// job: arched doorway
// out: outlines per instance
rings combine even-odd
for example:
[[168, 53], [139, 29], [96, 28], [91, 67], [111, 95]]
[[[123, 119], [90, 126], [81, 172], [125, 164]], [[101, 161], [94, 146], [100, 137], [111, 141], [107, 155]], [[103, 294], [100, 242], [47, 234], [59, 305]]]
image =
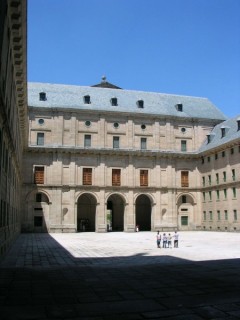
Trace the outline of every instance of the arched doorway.
[[92, 195], [87, 193], [82, 195], [78, 198], [77, 207], [77, 231], [80, 232], [89, 231], [93, 232], [95, 231], [96, 217], [96, 206], [97, 202], [95, 197]]
[[110, 230], [115, 231], [123, 231], [124, 229], [124, 201], [122, 197], [116, 194], [112, 194], [108, 199], [107, 202], [108, 222], [109, 226], [110, 224]]
[[139, 195], [136, 200], [136, 206], [135, 204], [136, 210], [136, 225], [138, 225], [140, 229], [140, 231], [150, 231], [151, 229], [151, 215], [152, 209], [151, 202], [148, 196], [144, 195]]
[[177, 203], [178, 211], [178, 229], [181, 230], [190, 230], [195, 229], [194, 215], [193, 212], [194, 204], [194, 200], [191, 195], [187, 194], [181, 194], [178, 199]]

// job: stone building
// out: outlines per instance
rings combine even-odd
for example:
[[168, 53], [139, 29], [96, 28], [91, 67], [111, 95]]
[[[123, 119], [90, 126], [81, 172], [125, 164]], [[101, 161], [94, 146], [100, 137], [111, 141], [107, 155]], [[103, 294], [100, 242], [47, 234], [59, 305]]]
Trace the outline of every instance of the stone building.
[[21, 229], [21, 210], [20, 206], [21, 202], [22, 170], [22, 155], [23, 149], [27, 144], [28, 125], [27, 110], [26, 57], [26, 0], [1, 0], [0, 3], [0, 256], [5, 253]]
[[[223, 113], [214, 106], [208, 99], [147, 92], [124, 90], [107, 82], [104, 77], [101, 83], [90, 87], [37, 83], [28, 83], [29, 127], [28, 147], [24, 154], [24, 174], [22, 230], [32, 232], [67, 232], [88, 231], [105, 232], [109, 230], [132, 232], [138, 224], [141, 230], [197, 230], [201, 229], [224, 230], [239, 230], [239, 147], [240, 135], [238, 118], [227, 120]], [[226, 181], [219, 180], [218, 186], [213, 180], [216, 174], [221, 175], [227, 171]], [[225, 127], [225, 135], [220, 137], [218, 132], [223, 132]], [[221, 195], [215, 200], [218, 189]], [[212, 184], [207, 183], [210, 175]], [[205, 197], [209, 195], [213, 196], [211, 200]], [[222, 157], [223, 150], [226, 156]]]

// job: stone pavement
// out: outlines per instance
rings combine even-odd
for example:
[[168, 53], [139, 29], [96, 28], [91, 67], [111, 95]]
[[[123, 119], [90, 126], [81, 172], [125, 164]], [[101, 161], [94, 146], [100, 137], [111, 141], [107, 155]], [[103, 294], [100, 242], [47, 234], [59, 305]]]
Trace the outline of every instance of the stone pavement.
[[180, 232], [179, 248], [160, 249], [156, 248], [156, 233], [149, 232], [129, 233], [107, 233], [103, 234], [91, 233], [61, 234], [21, 234], [9, 252], [0, 263], [0, 320], [12, 320], [83, 319], [95, 320], [142, 319], [194, 320], [203, 319], [240, 319], [240, 233], [208, 232], [199, 232]]

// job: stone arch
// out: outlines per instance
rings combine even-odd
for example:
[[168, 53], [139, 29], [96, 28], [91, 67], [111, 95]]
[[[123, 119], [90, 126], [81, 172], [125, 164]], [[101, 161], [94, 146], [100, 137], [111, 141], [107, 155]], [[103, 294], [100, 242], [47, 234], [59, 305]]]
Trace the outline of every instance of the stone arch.
[[107, 207], [107, 229], [110, 231], [124, 231], [124, 220], [125, 210], [126, 200], [125, 196], [120, 193], [114, 193], [114, 192], [108, 195], [106, 203]]
[[181, 230], [191, 230], [195, 229], [194, 212], [194, 207], [196, 203], [196, 200], [193, 194], [187, 192], [183, 192], [178, 195], [176, 199], [177, 213], [177, 219], [178, 229]]
[[94, 194], [86, 192], [83, 192], [78, 196], [77, 201], [77, 231], [80, 232], [90, 231], [93, 232], [96, 230], [96, 213], [97, 199]]
[[138, 194], [135, 198], [135, 206], [136, 226], [139, 226], [140, 231], [149, 231], [151, 230], [152, 220], [152, 209], [154, 202], [153, 203], [153, 198], [147, 194]]
[[36, 194], [40, 193], [44, 195], [46, 201], [42, 201], [45, 202], [47, 202], [49, 205], [51, 202], [51, 197], [50, 195], [46, 190], [42, 189], [31, 190], [26, 196], [25, 199], [26, 202], [33, 201], [35, 200], [34, 197]]

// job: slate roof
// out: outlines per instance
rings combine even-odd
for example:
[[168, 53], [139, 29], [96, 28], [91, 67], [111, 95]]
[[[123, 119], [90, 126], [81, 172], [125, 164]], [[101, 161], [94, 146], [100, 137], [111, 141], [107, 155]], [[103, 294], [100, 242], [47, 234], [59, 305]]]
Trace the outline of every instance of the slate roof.
[[[182, 118], [194, 118], [218, 120], [222, 121], [226, 120], [226, 116], [211, 102], [206, 98], [157, 93], [151, 92], [124, 90], [109, 88], [70, 85], [43, 83], [30, 83], [28, 85], [28, 105], [32, 107], [57, 108], [65, 108], [83, 110], [108, 111], [114, 112], [157, 115], [166, 116], [170, 116]], [[39, 99], [39, 92], [46, 92], [46, 101], [40, 101]], [[89, 95], [91, 100], [91, 104], [84, 104], [84, 95]], [[112, 106], [110, 102], [112, 98], [117, 98], [118, 106]], [[137, 103], [140, 99], [144, 101], [144, 108], [139, 108]], [[183, 112], [177, 111], [176, 104], [182, 104], [183, 108]]]
[[[210, 134], [210, 142], [208, 143], [207, 137], [206, 140], [198, 151], [201, 152], [207, 151], [209, 150], [225, 144], [240, 138], [240, 130], [238, 130], [238, 125], [237, 121], [239, 120], [240, 122], [240, 115], [239, 115], [235, 117], [227, 120], [215, 126]], [[221, 128], [225, 128], [226, 133], [224, 137], [222, 137], [222, 132]]]

